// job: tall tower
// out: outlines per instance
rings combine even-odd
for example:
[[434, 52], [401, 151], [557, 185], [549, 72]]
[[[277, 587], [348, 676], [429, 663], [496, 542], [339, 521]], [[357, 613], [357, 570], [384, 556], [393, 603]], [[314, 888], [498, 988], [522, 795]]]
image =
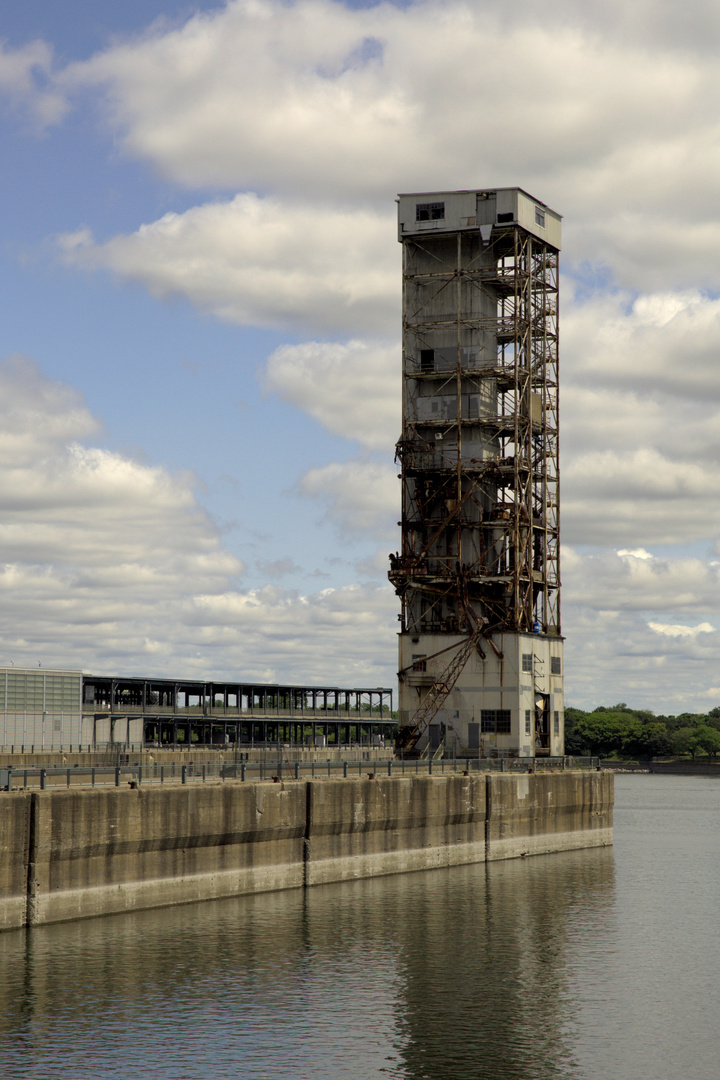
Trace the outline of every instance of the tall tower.
[[497, 189], [399, 195], [399, 239], [403, 246], [403, 418], [397, 456], [402, 472], [402, 550], [392, 557], [389, 576], [401, 600], [400, 663], [400, 745], [455, 743], [457, 748], [531, 756], [563, 753], [563, 658], [560, 619], [558, 433], [558, 256], [561, 240], [561, 217], [518, 187]]

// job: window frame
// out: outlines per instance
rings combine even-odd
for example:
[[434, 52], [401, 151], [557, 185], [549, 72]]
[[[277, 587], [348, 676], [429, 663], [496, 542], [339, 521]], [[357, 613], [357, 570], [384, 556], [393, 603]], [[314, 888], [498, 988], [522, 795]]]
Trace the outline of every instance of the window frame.
[[481, 734], [511, 734], [512, 730], [512, 710], [508, 709], [485, 709], [480, 711], [480, 718]]
[[428, 203], [416, 204], [416, 222], [443, 220], [445, 219], [445, 202]]

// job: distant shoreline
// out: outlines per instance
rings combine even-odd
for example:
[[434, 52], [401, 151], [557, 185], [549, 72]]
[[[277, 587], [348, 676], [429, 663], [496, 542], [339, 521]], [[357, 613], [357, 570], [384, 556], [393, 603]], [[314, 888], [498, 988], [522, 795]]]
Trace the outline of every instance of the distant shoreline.
[[720, 777], [720, 761], [645, 761], [635, 762], [600, 758], [600, 765], [603, 770], [628, 773], [636, 772], [657, 774], [678, 775], [704, 775]]

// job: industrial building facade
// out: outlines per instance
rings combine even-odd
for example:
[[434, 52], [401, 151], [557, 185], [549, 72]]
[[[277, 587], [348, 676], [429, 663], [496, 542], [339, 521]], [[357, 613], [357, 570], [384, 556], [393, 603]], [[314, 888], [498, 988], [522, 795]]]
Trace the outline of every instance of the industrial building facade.
[[209, 681], [97, 676], [69, 670], [20, 669], [12, 667], [0, 670], [0, 749], [48, 750], [63, 748], [122, 746], [261, 746], [283, 742], [299, 745], [377, 744], [393, 738], [397, 723], [392, 714], [393, 694], [390, 688], [362, 688], [314, 687], [229, 681]]
[[487, 754], [552, 755], [563, 753], [563, 646], [560, 616], [558, 430], [558, 258], [561, 242], [561, 217], [519, 188], [407, 194], [399, 196], [399, 240], [403, 246], [403, 416], [397, 451], [402, 483], [402, 548], [391, 559], [390, 578], [401, 601], [399, 721], [407, 743], [451, 744]]
[[85, 732], [82, 720], [82, 672], [70, 670], [49, 670], [38, 668], [26, 669], [11, 667], [0, 670], [0, 747], [34, 745], [48, 747], [67, 745], [79, 745]]

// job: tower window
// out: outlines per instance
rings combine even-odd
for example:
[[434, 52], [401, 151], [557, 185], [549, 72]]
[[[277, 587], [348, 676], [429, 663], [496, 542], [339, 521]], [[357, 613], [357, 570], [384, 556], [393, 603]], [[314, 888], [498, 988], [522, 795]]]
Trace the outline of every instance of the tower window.
[[522, 654], [522, 672], [527, 673], [532, 673], [532, 654]]
[[554, 711], [554, 733], [557, 737], [560, 733], [559, 711]]
[[416, 204], [416, 221], [441, 220], [445, 219], [445, 206], [444, 202]]
[[537, 226], [545, 227], [545, 211], [540, 207], [536, 205], [535, 208], [535, 222]]
[[525, 732], [526, 736], [530, 736], [532, 732], [531, 731], [531, 710], [525, 710]]
[[421, 372], [430, 372], [434, 371], [435, 365], [434, 359], [435, 353], [433, 349], [424, 349], [420, 351], [420, 368]]
[[497, 224], [506, 223], [510, 223], [514, 221], [514, 214], [511, 212], [504, 213], [497, 213]]
[[511, 733], [511, 710], [481, 710], [481, 731], [484, 733]]
[[561, 658], [554, 655], [551, 659], [551, 675], [561, 675], [562, 671], [561, 664]]

